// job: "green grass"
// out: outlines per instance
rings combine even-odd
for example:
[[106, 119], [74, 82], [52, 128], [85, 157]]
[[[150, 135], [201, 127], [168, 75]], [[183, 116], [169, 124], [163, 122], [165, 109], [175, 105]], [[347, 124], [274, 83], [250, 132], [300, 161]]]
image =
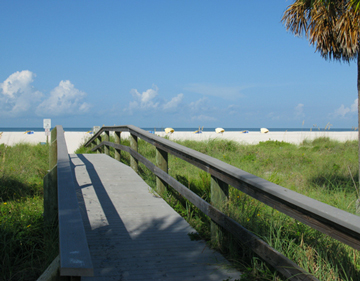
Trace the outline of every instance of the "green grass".
[[8, 281], [13, 280], [36, 280], [56, 256], [58, 251], [57, 242], [57, 232], [52, 229], [45, 229], [43, 223], [43, 178], [47, 172], [48, 168], [48, 155], [49, 147], [46, 145], [40, 145], [18, 144], [12, 147], [2, 144], [0, 147], [0, 273], [0, 280]]
[[[350, 141], [342, 143], [325, 138], [319, 138], [313, 141], [305, 141], [300, 145], [293, 145], [285, 142], [271, 141], [262, 142], [257, 145], [241, 145], [235, 142], [226, 140], [190, 141], [179, 141], [180, 144], [216, 158], [255, 175], [320, 201], [351, 213], [355, 213], [355, 202], [358, 197], [353, 183], [358, 181], [358, 141]], [[360, 280], [360, 256], [358, 251], [299, 222], [258, 201], [230, 186], [229, 191], [229, 200], [222, 210], [245, 227], [260, 237], [277, 250], [313, 274], [320, 280]], [[241, 245], [229, 235], [224, 235], [221, 243], [214, 246], [228, 257], [244, 274], [242, 280], [284, 280], [279, 274], [253, 254], [245, 245]], [[210, 203], [210, 175], [182, 160], [169, 155], [169, 174]], [[173, 189], [169, 188], [167, 192], [162, 195], [167, 202], [189, 222], [198, 232], [201, 238], [210, 241], [210, 220]], [[139, 152], [155, 164], [155, 147], [139, 139]], [[150, 186], [155, 188], [156, 184], [155, 177], [147, 168], [139, 163], [139, 173]], [[129, 164], [129, 155], [122, 151], [122, 162]], [[122, 140], [122, 144], [129, 145], [129, 140]], [[110, 154], [114, 155], [114, 151], [110, 148]]]

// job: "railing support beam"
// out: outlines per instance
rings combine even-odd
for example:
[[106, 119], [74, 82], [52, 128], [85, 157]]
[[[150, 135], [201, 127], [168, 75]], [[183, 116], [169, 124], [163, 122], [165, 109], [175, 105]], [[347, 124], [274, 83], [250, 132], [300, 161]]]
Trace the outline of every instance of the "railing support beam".
[[[102, 140], [101, 139], [101, 135], [100, 135], [96, 138], [96, 142], [98, 146], [100, 144]], [[97, 150], [98, 155], [100, 152], [101, 154], [101, 149], [100, 148], [98, 149]]]
[[[168, 173], [168, 153], [163, 150], [156, 148], [156, 166], [165, 172]], [[161, 194], [167, 190], [167, 185], [163, 180], [158, 177], [156, 177], [156, 188], [158, 193]]]
[[[131, 149], [137, 152], [138, 152], [138, 139], [136, 135], [130, 134], [130, 145]], [[138, 173], [138, 160], [133, 157], [130, 154], [130, 165], [133, 170], [137, 173]]]
[[[115, 143], [117, 144], [121, 144], [121, 132], [115, 132]], [[121, 150], [119, 149], [115, 149], [115, 159], [119, 161], [121, 160]]]
[[44, 195], [44, 222], [45, 226], [50, 227], [55, 225], [57, 221], [58, 217], [58, 208], [57, 185], [57, 165], [55, 165], [49, 173], [45, 176], [43, 181]]
[[[229, 194], [228, 188], [228, 184], [213, 176], [211, 176], [211, 204], [216, 208], [222, 211], [224, 207], [228, 200]], [[211, 239], [213, 243], [220, 243], [224, 233], [222, 227], [218, 226], [215, 222], [211, 221]]]
[[[103, 141], [110, 141], [110, 133], [109, 131], [105, 131], [103, 137]], [[107, 155], [111, 154], [109, 152], [109, 146], [105, 145], [104, 147], [104, 151], [106, 155]]]
[[51, 140], [49, 148], [49, 171], [53, 169], [53, 168], [57, 163], [57, 131], [56, 126], [51, 132]]

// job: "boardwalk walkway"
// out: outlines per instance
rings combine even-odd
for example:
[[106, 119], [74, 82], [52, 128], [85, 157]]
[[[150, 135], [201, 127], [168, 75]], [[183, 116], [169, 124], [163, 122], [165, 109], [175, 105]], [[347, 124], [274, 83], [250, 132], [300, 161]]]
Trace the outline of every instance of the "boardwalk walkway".
[[79, 155], [71, 154], [70, 157], [77, 185], [77, 193], [83, 218], [90, 251], [94, 268], [94, 277], [82, 277], [84, 281], [101, 280], [232, 280], [239, 279], [240, 273], [228, 267], [228, 263], [220, 254], [209, 249], [203, 241], [191, 241], [188, 234], [196, 231], [163, 200], [150, 191], [150, 187], [129, 167], [104, 154], [87, 154]]

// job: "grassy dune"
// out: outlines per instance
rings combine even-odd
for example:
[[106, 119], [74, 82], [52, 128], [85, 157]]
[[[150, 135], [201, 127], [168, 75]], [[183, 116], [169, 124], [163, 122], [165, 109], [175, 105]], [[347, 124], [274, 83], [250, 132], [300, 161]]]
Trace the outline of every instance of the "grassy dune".
[[48, 168], [48, 151], [49, 149], [47, 145], [36, 145], [20, 144], [10, 147], [2, 144], [0, 147], [0, 280], [9, 281], [16, 280], [36, 280], [41, 274], [56, 255], [58, 250], [57, 245], [56, 231], [43, 228], [43, 178], [47, 172]]
[[[358, 183], [358, 158], [356, 141], [341, 143], [324, 138], [320, 138], [310, 142], [306, 141], [297, 146], [288, 143], [268, 141], [255, 145], [243, 145], [230, 141], [209, 140], [205, 142], [187, 141], [178, 142], [183, 145], [212, 156], [246, 171], [280, 185], [351, 213], [355, 213], [355, 202], [358, 195], [353, 182]], [[44, 145], [33, 145], [20, 144], [11, 147], [0, 144], [0, 280], [35, 280], [58, 253], [56, 229], [43, 229], [43, 179], [48, 169], [48, 147]], [[360, 257], [359, 252], [257, 201], [230, 186], [230, 198], [223, 211], [259, 236], [276, 249], [293, 260], [321, 280], [360, 280]], [[243, 280], [284, 280], [274, 270], [265, 264], [243, 245], [239, 245], [229, 236], [225, 236], [218, 244], [212, 245], [225, 254], [244, 274]], [[184, 161], [169, 155], [169, 174], [206, 200], [210, 202], [210, 175]], [[209, 219], [171, 188], [162, 196], [197, 230], [200, 238], [210, 241]], [[139, 140], [139, 152], [155, 164], [155, 148], [143, 141]], [[141, 175], [150, 186], [155, 187], [155, 177], [140, 163], [139, 170]], [[129, 155], [122, 151], [122, 161], [129, 164]], [[88, 149], [80, 148], [77, 153], [88, 152]], [[123, 144], [129, 145], [128, 140], [122, 140]]]

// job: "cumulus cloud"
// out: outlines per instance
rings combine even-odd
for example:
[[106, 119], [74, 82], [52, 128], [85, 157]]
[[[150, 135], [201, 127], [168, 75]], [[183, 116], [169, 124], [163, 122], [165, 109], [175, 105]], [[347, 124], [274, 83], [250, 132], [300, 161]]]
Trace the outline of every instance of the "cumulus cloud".
[[168, 109], [175, 108], [179, 105], [183, 98], [183, 94], [181, 93], [179, 94], [175, 97], [174, 97], [168, 102], [163, 105], [163, 107], [165, 110]]
[[10, 75], [4, 82], [0, 83], [0, 116], [14, 117], [25, 116], [34, 116], [35, 114], [39, 116], [47, 116], [72, 115], [87, 112], [90, 107], [89, 103], [83, 102], [83, 100], [87, 94], [75, 88], [73, 84], [69, 81], [61, 81], [58, 86], [51, 91], [50, 96], [46, 99], [44, 94], [38, 91], [31, 85], [36, 75], [27, 69], [22, 71], [18, 71]]
[[51, 91], [50, 97], [45, 100], [37, 106], [36, 112], [40, 117], [45, 115], [49, 116], [70, 115], [68, 114], [74, 115], [81, 114], [87, 112], [90, 108], [90, 104], [82, 101], [86, 97], [86, 93], [79, 90], [75, 88], [73, 84], [68, 80], [64, 81], [61, 81], [58, 86]]
[[334, 115], [335, 117], [342, 116], [340, 117], [344, 117], [349, 113], [356, 113], [358, 108], [358, 99], [355, 99], [353, 103], [350, 107], [346, 107], [342, 104], [339, 108], [335, 110]]
[[198, 111], [204, 109], [204, 108], [206, 105], [208, 101], [209, 100], [205, 97], [202, 98], [194, 102], [192, 102], [189, 104], [189, 108], [193, 111]]
[[136, 89], [131, 89], [130, 93], [133, 95], [134, 100], [129, 103], [129, 107], [123, 110], [131, 113], [135, 110], [148, 111], [154, 109], [167, 111], [171, 109], [172, 110], [178, 108], [182, 101], [184, 95], [181, 93], [174, 97], [169, 101], [167, 102], [162, 98], [159, 97], [159, 90], [157, 86], [153, 84], [153, 87], [141, 93]]
[[130, 92], [134, 98], [136, 100], [131, 102], [130, 102], [129, 106], [130, 110], [137, 108], [146, 109], [153, 108], [157, 108], [159, 104], [159, 102], [155, 102], [154, 100], [158, 95], [158, 87], [155, 85], [153, 85], [153, 88], [147, 90], [141, 94], [139, 93], [137, 89], [132, 89]]
[[305, 104], [299, 103], [294, 109], [294, 113], [296, 117], [303, 117], [304, 115], [303, 111], [304, 105]]
[[28, 70], [24, 70], [22, 71], [18, 71], [12, 74], [2, 83], [0, 83], [0, 107], [1, 115], [11, 116], [14, 117], [22, 115], [34, 107], [34, 105], [40, 101], [42, 96], [43, 96], [41, 92], [35, 90], [31, 84], [34, 80], [35, 74]]

